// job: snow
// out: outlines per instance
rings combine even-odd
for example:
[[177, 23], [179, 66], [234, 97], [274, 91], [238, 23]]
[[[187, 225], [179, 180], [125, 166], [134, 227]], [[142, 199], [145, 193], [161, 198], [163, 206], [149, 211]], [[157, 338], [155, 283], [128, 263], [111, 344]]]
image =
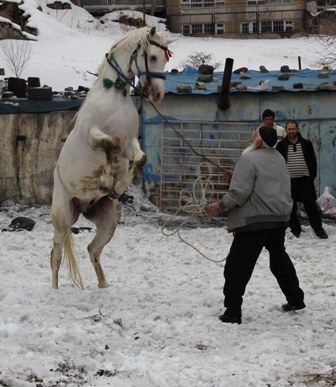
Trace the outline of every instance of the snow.
[[[111, 287], [98, 290], [95, 276], [86, 249], [95, 232], [85, 229], [74, 236], [80, 270], [85, 283], [85, 290], [75, 289], [68, 277], [66, 267], [62, 265], [60, 273], [60, 287], [58, 291], [51, 288], [50, 252], [52, 241], [50, 206], [23, 206], [8, 201], [0, 206], [0, 228], [5, 229], [16, 216], [28, 216], [37, 222], [32, 231], [0, 232], [1, 260], [0, 304], [0, 385], [15, 387], [88, 386], [93, 387], [202, 386], [335, 386], [336, 355], [335, 350], [335, 274], [336, 228], [334, 222], [324, 219], [324, 227], [330, 238], [325, 240], [317, 239], [307, 221], [303, 220], [303, 232], [298, 240], [287, 231], [286, 247], [295, 265], [301, 286], [305, 292], [307, 309], [284, 314], [279, 307], [286, 301], [269, 269], [267, 252], [263, 250], [245, 294], [242, 325], [223, 324], [217, 318], [223, 311], [223, 268], [232, 238], [221, 221], [210, 226], [197, 221], [179, 231], [182, 238], [203, 253], [206, 258], [181, 240], [174, 231], [184, 219], [174, 217], [174, 227], [162, 230], [169, 218], [144, 198], [140, 188], [132, 185], [127, 193], [134, 196], [134, 202], [123, 205], [123, 216], [112, 240], [103, 251], [102, 264]], [[108, 22], [106, 27], [97, 30], [87, 13], [76, 7], [62, 17], [41, 1], [26, 0], [25, 5], [40, 33], [37, 41], [32, 43], [33, 55], [23, 76], [40, 76], [42, 83], [59, 90], [67, 86], [89, 85], [93, 78], [86, 71], [96, 71], [104, 54], [124, 31], [114, 23]], [[297, 56], [301, 55], [305, 67], [316, 67], [318, 55], [307, 39], [256, 40], [196, 39], [180, 37], [172, 46], [173, 56], [166, 69], [181, 66], [190, 52], [207, 51], [224, 63], [227, 56], [234, 58], [236, 67], [245, 66], [256, 69], [262, 64], [273, 70], [285, 64], [296, 68]], [[81, 218], [76, 227], [93, 227], [85, 219]], [[36, 11], [39, 4], [44, 12]], [[11, 74], [6, 67], [6, 77]]]

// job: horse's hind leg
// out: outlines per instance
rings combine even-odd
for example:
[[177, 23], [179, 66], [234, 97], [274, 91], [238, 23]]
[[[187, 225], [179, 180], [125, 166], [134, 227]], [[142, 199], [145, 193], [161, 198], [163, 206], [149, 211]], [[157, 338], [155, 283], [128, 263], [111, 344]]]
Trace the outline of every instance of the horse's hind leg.
[[92, 263], [97, 276], [99, 288], [104, 288], [108, 286], [100, 261], [101, 252], [106, 244], [110, 241], [113, 236], [121, 215], [121, 206], [118, 200], [110, 199], [109, 197], [105, 196], [98, 201], [89, 211], [83, 214], [88, 219], [96, 225], [96, 234], [93, 240], [88, 246], [88, 250], [90, 257]]
[[51, 252], [51, 257], [50, 261], [52, 272], [52, 286], [54, 289], [58, 289], [58, 274], [61, 263], [64, 244], [65, 239], [72, 225], [78, 219], [79, 213], [75, 208], [72, 202], [68, 200], [66, 196], [62, 191], [59, 184], [59, 181], [55, 178], [54, 190], [52, 206], [52, 220], [54, 231], [53, 246]]
[[52, 286], [54, 289], [58, 289], [58, 274], [60, 266], [61, 266], [63, 249], [65, 239], [70, 229], [70, 226], [66, 220], [66, 217], [59, 210], [55, 211], [53, 209], [52, 217], [52, 221], [54, 228], [54, 233], [53, 246], [51, 252], [50, 263], [52, 274]]

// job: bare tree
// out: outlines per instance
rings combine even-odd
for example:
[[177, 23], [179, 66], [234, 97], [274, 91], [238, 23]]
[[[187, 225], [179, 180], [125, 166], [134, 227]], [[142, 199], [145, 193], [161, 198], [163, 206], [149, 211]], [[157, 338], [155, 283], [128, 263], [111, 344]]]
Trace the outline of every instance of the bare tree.
[[190, 66], [196, 68], [203, 64], [210, 65], [215, 69], [219, 68], [222, 64], [221, 63], [216, 61], [212, 54], [208, 54], [204, 52], [197, 52], [189, 55], [185, 61], [184, 60], [183, 66]]
[[19, 78], [21, 74], [27, 65], [31, 57], [32, 51], [31, 47], [27, 41], [19, 40], [7, 40], [2, 42], [2, 50], [4, 54], [6, 62], [15, 76]]
[[309, 34], [311, 39], [315, 39], [319, 43], [321, 47], [319, 54], [321, 58], [320, 63], [322, 65], [328, 66], [334, 64], [336, 61], [336, 14], [335, 10], [336, 0], [328, 0], [330, 1], [325, 1], [324, 5], [320, 5], [317, 9], [316, 4], [314, 9], [310, 9], [310, 18], [308, 19], [307, 30]]

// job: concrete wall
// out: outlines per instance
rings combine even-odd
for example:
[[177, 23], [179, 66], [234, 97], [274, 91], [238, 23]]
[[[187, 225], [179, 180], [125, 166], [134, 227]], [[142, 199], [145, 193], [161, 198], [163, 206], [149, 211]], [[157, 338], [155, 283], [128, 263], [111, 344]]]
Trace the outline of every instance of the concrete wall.
[[72, 119], [74, 118], [76, 111], [70, 110], [49, 113], [27, 114], [0, 114], [0, 204], [7, 200], [11, 200], [17, 203], [30, 204], [51, 204], [53, 181], [53, 171], [62, 146], [72, 126]]

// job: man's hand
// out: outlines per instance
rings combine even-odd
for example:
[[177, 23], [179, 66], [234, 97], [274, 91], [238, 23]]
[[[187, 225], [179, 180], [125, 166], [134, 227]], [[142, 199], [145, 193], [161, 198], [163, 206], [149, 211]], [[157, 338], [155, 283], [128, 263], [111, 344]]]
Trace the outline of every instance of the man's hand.
[[214, 216], [219, 216], [221, 212], [220, 202], [216, 202], [211, 204], [206, 208], [206, 211], [209, 215]]
[[228, 169], [224, 169], [223, 176], [224, 182], [226, 183], [230, 183], [233, 173], [233, 170]]

